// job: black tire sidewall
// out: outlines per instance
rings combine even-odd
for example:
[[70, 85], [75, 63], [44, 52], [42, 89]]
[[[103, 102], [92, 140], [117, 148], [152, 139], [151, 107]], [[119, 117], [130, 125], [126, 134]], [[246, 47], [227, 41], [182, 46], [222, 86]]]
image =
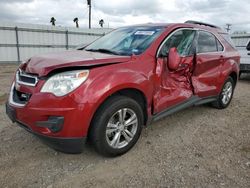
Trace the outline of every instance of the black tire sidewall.
[[[97, 150], [99, 152], [107, 156], [113, 156], [120, 155], [126, 152], [132, 148], [135, 144], [139, 138], [140, 136], [143, 123], [143, 112], [139, 104], [134, 100], [130, 98], [123, 96], [116, 96], [106, 101], [104, 105], [99, 109], [94, 119], [93, 125], [94, 127], [92, 134], [93, 139], [92, 139]], [[138, 119], [138, 125], [136, 133], [133, 138], [129, 143], [128, 145], [122, 148], [118, 149], [112, 148], [108, 143], [106, 139], [106, 128], [109, 120], [112, 116], [114, 113], [123, 108], [129, 108], [133, 110], [136, 114]]]

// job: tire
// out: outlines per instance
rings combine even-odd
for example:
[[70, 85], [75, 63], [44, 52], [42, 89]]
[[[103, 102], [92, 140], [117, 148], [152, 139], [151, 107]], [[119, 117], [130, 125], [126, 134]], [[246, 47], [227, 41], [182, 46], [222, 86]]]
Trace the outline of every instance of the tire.
[[215, 102], [212, 103], [212, 106], [218, 109], [224, 109], [228, 107], [232, 99], [234, 93], [235, 83], [233, 79], [231, 78], [233, 77], [228, 77], [228, 78], [225, 82], [220, 93], [220, 94]]
[[141, 133], [143, 122], [143, 112], [141, 106], [134, 100], [125, 96], [113, 96], [106, 101], [97, 111], [95, 115], [91, 124], [91, 128], [89, 133], [89, 137], [91, 142], [94, 146], [97, 152], [103, 155], [112, 157], [124, 154], [128, 151], [135, 145], [139, 138]]

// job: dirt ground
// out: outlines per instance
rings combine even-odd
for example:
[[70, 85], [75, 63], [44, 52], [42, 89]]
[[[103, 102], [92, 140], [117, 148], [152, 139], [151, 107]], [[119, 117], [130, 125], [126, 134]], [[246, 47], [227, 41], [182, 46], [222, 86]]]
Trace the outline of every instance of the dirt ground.
[[55, 187], [168, 187], [250, 187], [250, 75], [243, 75], [237, 86], [233, 100], [230, 106], [224, 110], [218, 110], [205, 106], [193, 107], [167, 117], [151, 125], [143, 130], [141, 137], [135, 147], [126, 154], [116, 158], [106, 158], [97, 154], [89, 144], [85, 145], [85, 150], [82, 154], [72, 155], [57, 152], [43, 144], [35, 137], [16, 125], [11, 123], [5, 114], [4, 102], [6, 99], [11, 80], [16, 66], [0, 66], [0, 187], [46, 187], [50, 188]]

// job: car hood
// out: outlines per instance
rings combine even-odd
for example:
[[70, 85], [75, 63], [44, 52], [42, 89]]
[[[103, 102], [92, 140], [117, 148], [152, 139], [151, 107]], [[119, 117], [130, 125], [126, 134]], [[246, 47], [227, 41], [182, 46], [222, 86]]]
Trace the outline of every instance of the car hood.
[[48, 74], [50, 72], [56, 69], [71, 67], [81, 67], [102, 66], [117, 63], [127, 62], [130, 60], [130, 56], [120, 56], [109, 54], [93, 52], [89, 52], [84, 50], [73, 50], [71, 51], [66, 51], [57, 53], [40, 55], [39, 56], [35, 56], [29, 59], [26, 64], [24, 64], [23, 68], [26, 73], [36, 74], [40, 76], [44, 76]]

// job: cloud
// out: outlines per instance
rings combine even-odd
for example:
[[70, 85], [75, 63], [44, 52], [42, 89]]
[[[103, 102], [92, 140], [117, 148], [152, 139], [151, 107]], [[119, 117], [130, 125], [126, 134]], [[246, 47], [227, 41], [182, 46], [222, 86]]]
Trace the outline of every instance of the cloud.
[[189, 1], [191, 0], [178, 0], [180, 1], [176, 1], [176, 5], [181, 8], [187, 11], [210, 12], [214, 12], [219, 11], [224, 8], [227, 8], [229, 1], [227, 0], [219, 0], [221, 1], [215, 0], [195, 0]]
[[[142, 0], [92, 0], [92, 23], [93, 27], [100, 27], [98, 23], [100, 19], [104, 19], [105, 23], [105, 27], [109, 26], [114, 28], [121, 26], [141, 23], [156, 22], [183, 22], [187, 20], [196, 20], [206, 22], [210, 22], [225, 28], [225, 23], [233, 23], [232, 28], [235, 30], [245, 30], [250, 32], [250, 22], [249, 18], [250, 2], [247, 0], [219, 0], [167, 0]], [[27, 23], [48, 24], [52, 16], [56, 18], [57, 20], [56, 24], [64, 26], [74, 26], [73, 18], [78, 17], [79, 21], [80, 27], [88, 27], [88, 8], [85, 0], [5, 0], [0, 0], [0, 21], [21, 22]]]
[[6, 4], [7, 3], [8, 4], [15, 3], [19, 2], [17, 3], [25, 3], [30, 2], [34, 2], [34, 0], [1, 0], [0, 3], [2, 4]]
[[155, 1], [149, 0], [143, 0], [145, 1], [137, 0], [132, 0], [134, 1], [129, 0], [109, 1], [109, 3], [108, 4], [106, 0], [99, 0], [98, 2], [94, 2], [94, 7], [103, 12], [107, 14], [115, 14], [122, 15], [135, 14], [135, 13], [139, 15], [142, 14], [154, 14], [158, 13], [161, 9], [160, 1], [158, 0], [153, 0]]

